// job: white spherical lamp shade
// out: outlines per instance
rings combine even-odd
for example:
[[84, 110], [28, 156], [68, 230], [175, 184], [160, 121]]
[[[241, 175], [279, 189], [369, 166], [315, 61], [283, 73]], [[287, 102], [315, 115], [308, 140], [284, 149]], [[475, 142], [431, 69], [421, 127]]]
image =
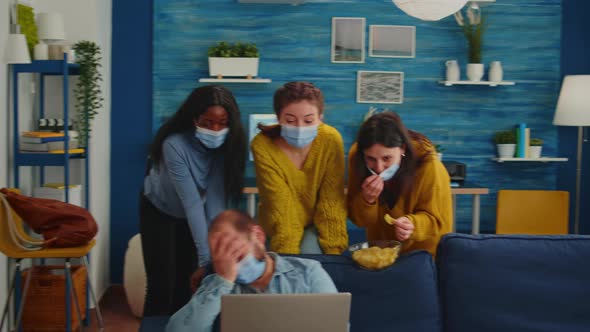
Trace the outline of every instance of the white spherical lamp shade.
[[62, 16], [60, 13], [40, 13], [38, 16], [38, 33], [39, 39], [44, 40], [65, 40], [64, 24]]
[[9, 34], [8, 37], [4, 54], [4, 62], [7, 64], [16, 64], [31, 63], [30, 53], [29, 52], [25, 35], [21, 34]]
[[410, 16], [427, 21], [437, 21], [453, 14], [465, 6], [468, 0], [393, 0], [393, 3], [404, 12]]

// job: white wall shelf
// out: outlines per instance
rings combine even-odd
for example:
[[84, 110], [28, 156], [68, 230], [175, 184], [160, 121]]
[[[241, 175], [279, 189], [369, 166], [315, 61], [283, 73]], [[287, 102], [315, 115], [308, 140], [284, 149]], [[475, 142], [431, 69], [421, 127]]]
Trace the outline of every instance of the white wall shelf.
[[205, 83], [271, 83], [272, 81], [271, 79], [257, 78], [250, 78], [252, 79], [244, 78], [220, 78], [222, 79], [214, 78], [201, 78], [198, 82]]
[[[238, 0], [239, 3], [249, 3], [270, 4], [288, 4], [297, 5], [302, 4], [306, 1], [304, 0]], [[483, 0], [486, 1], [490, 1], [488, 0]]]
[[488, 81], [471, 81], [467, 80], [457, 81], [448, 81], [444, 80], [438, 82], [446, 86], [459, 85], [485, 85], [495, 87], [493, 86], [504, 85], [513, 85], [517, 84], [515, 82], [507, 81], [496, 82]]
[[499, 163], [506, 162], [563, 162], [568, 161], [568, 158], [554, 157], [542, 157], [538, 158], [493, 158], [493, 160], [499, 162]]

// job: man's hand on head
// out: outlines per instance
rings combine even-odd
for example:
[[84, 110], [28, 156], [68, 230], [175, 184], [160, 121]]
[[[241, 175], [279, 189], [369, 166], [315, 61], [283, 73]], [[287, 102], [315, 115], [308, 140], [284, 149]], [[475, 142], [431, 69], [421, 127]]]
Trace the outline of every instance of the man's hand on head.
[[235, 282], [238, 272], [239, 261], [249, 253], [250, 247], [250, 243], [242, 236], [238, 234], [234, 234], [223, 232], [216, 232], [209, 235], [212, 263], [217, 274], [230, 282]]

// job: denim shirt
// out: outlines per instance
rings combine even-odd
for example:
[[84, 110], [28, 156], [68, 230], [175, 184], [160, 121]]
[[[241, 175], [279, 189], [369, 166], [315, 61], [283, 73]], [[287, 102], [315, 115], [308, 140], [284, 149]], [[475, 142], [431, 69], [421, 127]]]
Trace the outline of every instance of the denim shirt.
[[[199, 288], [188, 303], [171, 317], [166, 327], [166, 332], [180, 332], [184, 331], [199, 332], [208, 332], [212, 331], [214, 321], [221, 310], [221, 295], [232, 294], [259, 293], [254, 289], [247, 285], [231, 282], [215, 274], [205, 277]], [[291, 257], [282, 257], [274, 253], [269, 253], [275, 262], [275, 270], [272, 278], [267, 288], [263, 293], [274, 294], [307, 293], [338, 293], [332, 280], [320, 263], [314, 260]]]

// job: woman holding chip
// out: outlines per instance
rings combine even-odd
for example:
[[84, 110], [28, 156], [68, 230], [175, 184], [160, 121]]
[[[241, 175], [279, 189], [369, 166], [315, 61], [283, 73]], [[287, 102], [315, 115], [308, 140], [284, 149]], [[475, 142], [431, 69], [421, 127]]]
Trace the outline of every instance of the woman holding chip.
[[400, 117], [394, 112], [383, 112], [372, 116], [363, 123], [358, 133], [356, 142], [352, 146], [349, 152], [348, 187], [347, 201], [349, 218], [357, 225], [366, 228], [367, 240], [397, 240], [403, 243], [402, 252], [423, 249], [435, 255], [439, 240], [442, 235], [451, 231], [452, 225], [452, 203], [449, 174], [437, 157], [432, 142], [422, 134], [408, 130], [402, 122]]

